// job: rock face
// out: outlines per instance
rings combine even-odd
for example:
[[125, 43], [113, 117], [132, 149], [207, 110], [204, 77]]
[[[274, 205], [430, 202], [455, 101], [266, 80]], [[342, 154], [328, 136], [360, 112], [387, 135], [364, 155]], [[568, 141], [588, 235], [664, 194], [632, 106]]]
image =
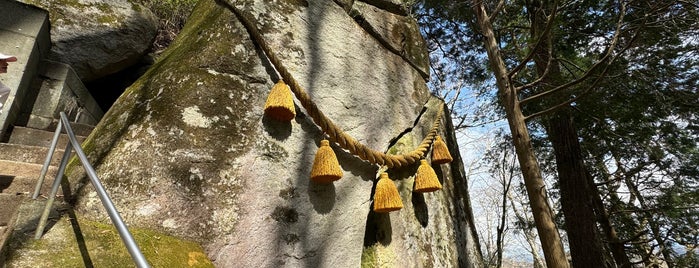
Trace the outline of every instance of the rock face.
[[49, 59], [59, 62], [70, 64], [83, 81], [90, 81], [117, 72], [138, 62], [150, 47], [157, 32], [157, 20], [151, 12], [139, 5], [127, 0], [19, 0], [48, 10], [50, 14], [52, 47]]
[[[201, 0], [189, 22], [178, 38], [149, 71], [121, 96], [83, 145], [125, 221], [131, 226], [145, 228], [199, 242], [217, 267], [480, 267], [481, 263], [468, 200], [468, 194], [457, 147], [450, 150], [457, 160], [450, 165], [435, 166], [446, 189], [430, 194], [412, 194], [412, 176], [418, 165], [389, 171], [400, 189], [405, 209], [388, 214], [371, 213], [373, 185], [379, 168], [333, 145], [344, 173], [344, 178], [331, 184], [315, 184], [309, 180], [310, 168], [323, 134], [297, 102], [297, 117], [289, 123], [278, 122], [263, 116], [263, 106], [270, 88], [280, 78], [235, 16], [221, 1]], [[442, 102], [429, 94], [424, 78], [427, 72], [426, 49], [412, 19], [365, 3], [348, 8], [339, 2], [294, 0], [278, 1], [250, 0], [231, 3], [252, 18], [268, 43], [326, 116], [359, 141], [376, 150], [394, 153], [412, 150], [430, 129]], [[79, 214], [86, 219], [109, 222], [91, 186], [87, 185], [80, 168], [71, 168], [69, 178], [78, 197], [77, 206]], [[452, 130], [446, 128], [441, 130], [448, 143], [456, 144]], [[402, 38], [409, 35], [409, 41], [395, 48]], [[362, 14], [366, 9], [375, 14]]]

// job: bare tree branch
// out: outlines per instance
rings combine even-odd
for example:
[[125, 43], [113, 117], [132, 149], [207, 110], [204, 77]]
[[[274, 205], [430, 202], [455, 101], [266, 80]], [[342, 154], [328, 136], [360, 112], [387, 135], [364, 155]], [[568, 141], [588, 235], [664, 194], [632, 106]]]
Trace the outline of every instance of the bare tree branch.
[[625, 244], [627, 243], [634, 244], [638, 243], [639, 244], [644, 244], [653, 241], [653, 239], [648, 239], [639, 241], [635, 241], [641, 237], [648, 234], [648, 230], [643, 230], [632, 237], [628, 239], [621, 241], [621, 242]]
[[680, 0], [677, 2], [685, 4], [692, 6], [696, 8], [699, 8], [699, 4], [695, 3], [697, 2], [692, 2], [684, 0]]
[[699, 206], [692, 206], [688, 207], [660, 207], [641, 209], [632, 209], [618, 210], [611, 214], [628, 213], [651, 212], [660, 212], [670, 210], [690, 210], [699, 209]]

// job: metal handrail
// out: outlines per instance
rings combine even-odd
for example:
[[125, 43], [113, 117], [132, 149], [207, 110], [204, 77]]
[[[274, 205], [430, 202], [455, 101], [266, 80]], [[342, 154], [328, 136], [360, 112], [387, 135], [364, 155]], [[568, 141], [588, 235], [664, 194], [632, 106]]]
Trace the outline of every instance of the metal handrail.
[[63, 125], [70, 142], [68, 143], [64, 152], [56, 178], [53, 183], [50, 195], [38, 225], [35, 235], [35, 239], [40, 239], [45, 228], [48, 217], [67, 165], [72, 149], [74, 149], [88, 176], [107, 212], [112, 222], [115, 226], [121, 238], [137, 267], [142, 268], [150, 267], [124, 222], [104, 188], [97, 175], [94, 169], [89, 162], [76, 137], [64, 112], [60, 112], [60, 120], [58, 124], [45, 163], [33, 196], [33, 200], [38, 197], [44, 178], [52, 157]]

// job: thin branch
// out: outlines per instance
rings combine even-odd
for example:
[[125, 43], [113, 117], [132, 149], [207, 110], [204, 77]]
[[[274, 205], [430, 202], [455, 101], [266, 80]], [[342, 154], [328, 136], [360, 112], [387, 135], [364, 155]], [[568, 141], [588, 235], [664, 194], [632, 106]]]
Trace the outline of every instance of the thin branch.
[[[574, 79], [578, 79], [580, 77], [577, 77], [576, 73], [572, 70], [571, 69], [568, 64], [563, 64], [566, 63], [570, 63], [566, 60], [560, 62], [562, 63], [561, 65]], [[579, 70], [580, 72], [580, 69], [578, 65], [572, 64], [572, 66]]]
[[584, 71], [585, 69], [583, 67], [579, 66], [570, 60], [565, 58], [557, 58], [557, 60], [561, 61], [561, 62], [572, 66], [579, 71]]
[[[645, 256], [643, 256], [640, 260], [631, 262], [630, 264], [633, 265], [641, 264], [645, 264], [650, 261], [651, 257], [655, 255], [652, 252], [652, 250], [649, 250]], [[653, 246], [652, 248], [654, 248]]]
[[[620, 242], [624, 244], [628, 243], [632, 243], [634, 241], [647, 234], [648, 232], [648, 230], [643, 230], [632, 237], [628, 239], [621, 241]], [[646, 241], [643, 241], [643, 243], [646, 243], [652, 241], [650, 240]]]
[[548, 35], [553, 27], [553, 22], [557, 12], [558, 2], [559, 1], [555, 1], [552, 11], [548, 18], [544, 32], [540, 35], [534, 47], [530, 51], [526, 57], [513, 69], [507, 74], [508, 78], [512, 79], [512, 77], [516, 75], [519, 71], [525, 67], [528, 62], [532, 59], [539, 46], [543, 43], [544, 39], [541, 37]]
[[614, 176], [614, 178], [613, 179], [609, 179], [602, 182], [594, 183], [594, 186], [598, 187], [621, 181], [622, 179], [622, 177], [618, 176]]
[[[619, 17], [617, 23], [617, 27], [614, 35], [608, 48], [607, 52], [600, 60], [587, 70], [587, 71], [583, 76], [579, 78], [547, 91], [531, 96], [520, 101], [520, 105], [524, 105], [529, 102], [549, 95], [563, 90], [580, 83], [584, 81], [591, 76], [594, 71], [605, 62], [612, 54], [619, 40], [621, 33], [621, 29], [625, 15], [626, 9], [626, 4], [622, 4], [622, 6]], [[607, 65], [607, 67], [613, 63], [614, 61], [622, 51], [613, 58]], [[629, 44], [633, 43], [630, 40]], [[605, 70], [606, 73], [606, 67]]]
[[489, 15], [489, 20], [492, 21], [493, 21], [500, 11], [501, 12], [504, 8], [505, 0], [500, 0], [490, 16]]
[[[639, 31], [637, 31], [624, 49], [611, 60], [610, 63], [606, 66], [602, 72], [592, 84], [579, 95], [570, 99], [569, 100], [542, 111], [533, 114], [525, 117], [525, 120], [529, 120], [533, 118], [547, 114], [565, 106], [569, 105], [590, 93], [603, 78], [612, 62], [613, 62], [624, 52], [628, 49], [638, 35]], [[521, 101], [519, 105], [522, 105]]]
[[699, 206], [692, 206], [688, 207], [660, 207], [656, 208], [636, 209], [632, 209], [618, 210], [613, 213], [613, 214], [626, 213], [639, 213], [644, 212], [642, 213], [649, 212], [658, 212], [670, 210], [682, 210], [699, 209]]
[[515, 87], [515, 92], [520, 92], [529, 88], [531, 88], [537, 85], [543, 81], [547, 76], [551, 68], [551, 64], [553, 61], [552, 53], [552, 49], [549, 49], [548, 54], [548, 59], [545, 70], [544, 71], [537, 79], [532, 82], [519, 87]]
[[[523, 105], [536, 99], [541, 98], [560, 91], [580, 83], [589, 78], [599, 65], [604, 62], [607, 56], [606, 56], [596, 63], [581, 77], [565, 84], [557, 87], [524, 99], [520, 101], [520, 105]], [[523, 86], [523, 88], [528, 86], [530, 84]], [[541, 81], [535, 81], [537, 83]]]
[[602, 80], [602, 76], [599, 76], [593, 83], [590, 87], [587, 88], [584, 92], [577, 96], [572, 98], [567, 101], [558, 104], [554, 106], [539, 112], [537, 112], [528, 116], [525, 116], [525, 121], [527, 121], [533, 118], [541, 116], [550, 113], [559, 109], [563, 107], [567, 106], [590, 93], [593, 88], [595, 88], [598, 83]]
[[699, 8], [699, 4], [690, 2], [690, 1], [679, 0], [678, 2], [681, 3], [686, 4], [692, 6], [696, 8]]
[[457, 130], [468, 128], [468, 125], [464, 125], [465, 119], [466, 121], [466, 116], [462, 116], [464, 117], [461, 117], [459, 123], [455, 124], [454, 123], [454, 128], [455, 132]]
[[[462, 125], [460, 129], [462, 128], [466, 128], [479, 127], [494, 123], [503, 120], [503, 118], [497, 118], [499, 119], [495, 119], [491, 120], [481, 123], [470, 125]], [[459, 129], [455, 129], [458, 130], [460, 130]]]

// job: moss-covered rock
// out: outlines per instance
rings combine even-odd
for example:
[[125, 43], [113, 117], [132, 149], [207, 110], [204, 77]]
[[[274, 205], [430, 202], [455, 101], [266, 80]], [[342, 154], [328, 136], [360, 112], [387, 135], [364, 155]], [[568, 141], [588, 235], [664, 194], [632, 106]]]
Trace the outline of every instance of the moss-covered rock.
[[378, 243], [368, 247], [365, 247], [362, 253], [362, 257], [361, 268], [388, 268], [399, 267], [396, 263], [399, 258], [398, 257], [392, 246], [385, 246], [379, 243]]
[[[28, 234], [15, 232], [14, 244], [6, 264], [7, 268], [19, 267], [132, 267], [134, 262], [125, 247], [115, 228], [111, 225], [87, 220], [80, 217], [74, 220], [64, 216], [58, 220], [48, 233], [40, 240], [35, 240]], [[214, 267], [199, 244], [184, 240], [151, 230], [136, 228], [129, 229], [147, 261], [153, 267]]]
[[[378, 168], [332, 144], [345, 176], [332, 184], [314, 184], [309, 179], [310, 168], [323, 133], [300, 106], [292, 122], [277, 122], [264, 116], [263, 107], [269, 90], [279, 78], [262, 51], [258, 50], [247, 31], [221, 0], [201, 0], [181, 34], [152, 67], [118, 99], [83, 145], [118, 210], [129, 225], [200, 243], [214, 264], [223, 267], [357, 267], [373, 258], [397, 267], [477, 264], [477, 256], [466, 254], [468, 243], [453, 240], [472, 239], [474, 234], [468, 229], [459, 229], [460, 220], [468, 221], [450, 195], [465, 198], [463, 193], [448, 191], [425, 198], [424, 206], [411, 205], [411, 167], [389, 171], [397, 181], [406, 209], [390, 215], [377, 215], [371, 212], [371, 192]], [[231, 2], [251, 18], [273, 50], [323, 113], [351, 136], [375, 150], [384, 151], [399, 137], [404, 137], [391, 152], [410, 150], [421, 141], [433, 122], [439, 101], [430, 97], [422, 75], [405, 57], [386, 48], [384, 43], [355, 22], [344, 7], [334, 1], [277, 1], [249, 0]], [[87, 183], [80, 167], [72, 165], [67, 173], [77, 199], [74, 205], [85, 220], [108, 223], [98, 198]], [[375, 241], [394, 254], [380, 249], [374, 255], [363, 248], [376, 248]]]

